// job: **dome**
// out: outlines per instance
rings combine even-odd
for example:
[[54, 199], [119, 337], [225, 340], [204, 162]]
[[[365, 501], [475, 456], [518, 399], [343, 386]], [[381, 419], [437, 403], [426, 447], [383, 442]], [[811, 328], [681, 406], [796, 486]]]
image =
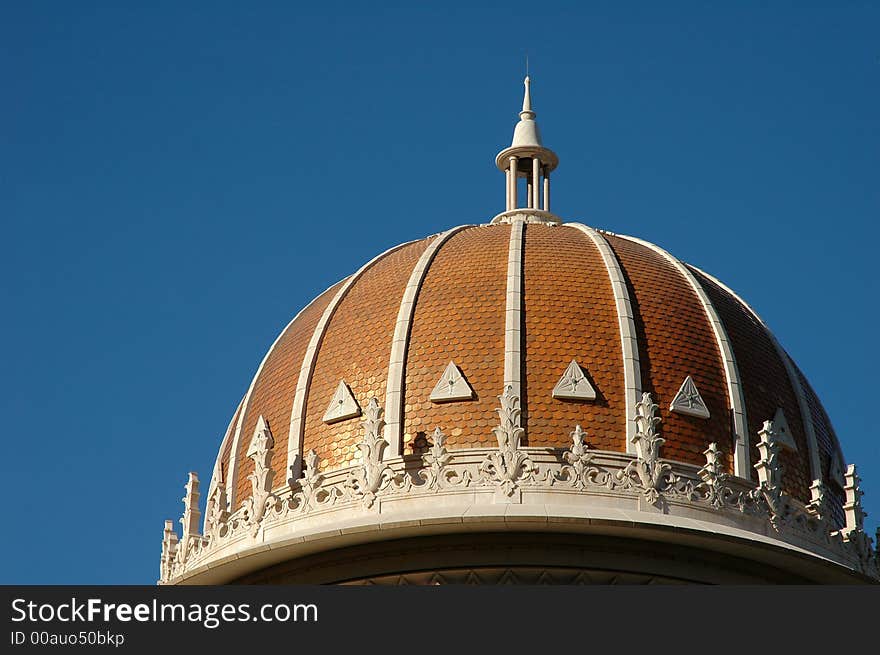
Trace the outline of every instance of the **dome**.
[[[189, 474], [181, 540], [166, 522], [161, 582], [300, 581], [422, 581], [498, 571], [534, 581], [551, 569], [568, 580], [612, 569], [624, 577], [665, 581], [850, 581], [877, 578], [877, 557], [863, 531], [856, 469], [847, 467], [829, 418], [806, 378], [756, 313], [722, 282], [653, 244], [558, 218], [549, 213], [549, 166], [551, 150], [514, 144], [502, 153], [509, 158], [507, 210], [486, 224], [460, 226], [391, 248], [319, 295], [295, 316], [268, 350], [223, 435], [210, 481], [205, 523], [200, 527], [198, 477]], [[564, 537], [591, 538], [597, 552], [630, 549], [640, 564], [566, 558], [552, 567], [533, 553], [567, 552]], [[468, 549], [482, 538], [498, 546], [525, 543], [521, 561], [483, 561]], [[416, 564], [411, 556], [387, 557], [392, 541], [396, 552], [420, 552], [444, 542], [459, 558]], [[516, 207], [516, 177], [528, 178], [528, 207]], [[698, 574], [681, 570], [681, 554], [692, 552], [705, 571]], [[387, 562], [363, 569], [352, 568], [352, 561]], [[541, 174], [544, 182], [544, 205], [539, 208]], [[719, 566], [719, 556], [738, 564]]]

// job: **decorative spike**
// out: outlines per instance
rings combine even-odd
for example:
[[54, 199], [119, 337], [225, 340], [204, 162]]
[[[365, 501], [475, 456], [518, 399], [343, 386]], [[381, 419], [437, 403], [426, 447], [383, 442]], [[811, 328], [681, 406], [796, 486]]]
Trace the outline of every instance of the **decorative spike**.
[[201, 513], [198, 508], [199, 496], [199, 481], [197, 473], [191, 471], [188, 476], [188, 481], [185, 486], [186, 494], [183, 499], [184, 505], [184, 512], [180, 521], [183, 527], [183, 541], [186, 542], [191, 538], [200, 536], [199, 526]]
[[827, 497], [826, 496], [826, 488], [824, 484], [820, 479], [816, 479], [810, 487], [811, 497], [811, 502], [805, 507], [808, 511], [819, 519], [825, 518]]
[[172, 576], [173, 565], [176, 557], [178, 542], [178, 536], [174, 528], [174, 521], [170, 520], [165, 520], [160, 561], [160, 582], [167, 582]]
[[228, 508], [228, 504], [225, 485], [221, 479], [216, 485], [208, 501], [205, 529], [206, 535], [210, 535], [212, 539], [218, 539], [221, 527], [227, 522], [229, 515]]
[[723, 506], [723, 484], [728, 479], [729, 475], [724, 471], [722, 463], [722, 453], [718, 448], [717, 443], [712, 442], [709, 446], [703, 453], [706, 458], [706, 464], [697, 472], [702, 481], [701, 486], [705, 491], [707, 499], [713, 507], [719, 508]]
[[666, 440], [657, 435], [656, 426], [661, 420], [657, 413], [658, 406], [653, 401], [650, 393], [645, 392], [636, 406], [636, 414], [634, 418], [636, 425], [636, 432], [631, 441], [635, 445], [638, 458], [653, 464], [659, 458], [659, 448]]
[[758, 433], [760, 440], [757, 446], [759, 451], [760, 459], [754, 466], [758, 474], [759, 484], [774, 488], [781, 487], [781, 476], [782, 472], [778, 453], [779, 447], [778, 434], [773, 421], [764, 421], [762, 429]]
[[256, 533], [267, 509], [267, 505], [274, 497], [271, 491], [274, 473], [270, 465], [274, 446], [274, 439], [269, 426], [264, 417], [260, 414], [246, 456], [252, 460], [254, 465], [254, 470], [248, 475], [248, 479], [251, 483], [251, 497], [245, 500], [244, 505], [247, 509], [248, 519], [252, 534]]
[[776, 529], [780, 529], [781, 521], [785, 514], [787, 504], [783, 496], [781, 481], [782, 481], [782, 469], [778, 452], [779, 448], [778, 434], [773, 421], [765, 421], [762, 428], [758, 433], [760, 440], [757, 446], [760, 454], [761, 459], [755, 464], [759, 480], [759, 485], [755, 492], [757, 498], [763, 498], [769, 513], [770, 524]]
[[845, 528], [844, 532], [848, 535], [854, 532], [864, 532], [864, 520], [867, 515], [864, 511], [861, 500], [863, 493], [860, 489], [860, 478], [857, 473], [856, 466], [852, 464], [846, 469], [845, 478], [845, 503], [843, 507], [845, 515]]
[[651, 504], [659, 503], [661, 490], [671, 470], [671, 466], [660, 459], [660, 448], [666, 441], [656, 433], [656, 425], [661, 420], [657, 413], [658, 407], [653, 401], [650, 393], [645, 392], [636, 406], [636, 414], [634, 418], [636, 428], [636, 432], [631, 440], [636, 450], [636, 459], [630, 462], [625, 470], [626, 475], [635, 475], [640, 489], [645, 499]]

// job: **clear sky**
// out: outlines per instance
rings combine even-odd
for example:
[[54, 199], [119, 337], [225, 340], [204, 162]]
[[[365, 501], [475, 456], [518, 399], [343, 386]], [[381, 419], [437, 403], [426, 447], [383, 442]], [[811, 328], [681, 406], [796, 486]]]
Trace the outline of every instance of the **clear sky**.
[[0, 221], [3, 225], [0, 264], [0, 413], [4, 418], [0, 481], [6, 511], [0, 550], [0, 583], [154, 583], [164, 518], [179, 518], [186, 473], [195, 469], [207, 484], [223, 432], [264, 353], [282, 327], [310, 298], [392, 245], [466, 222], [484, 222], [503, 208], [504, 182], [493, 156], [509, 142], [521, 98], [524, 55], [530, 55], [534, 102], [545, 141], [561, 158], [554, 180], [554, 211], [565, 218], [648, 239], [721, 278], [758, 310], [816, 387], [838, 431], [848, 461], [860, 464], [871, 531], [880, 517], [880, 439], [876, 402], [880, 188], [880, 6], [875, 2], [645, 3], [509, 2], [501, 3], [138, 3], [5, 2], [0, 13]]

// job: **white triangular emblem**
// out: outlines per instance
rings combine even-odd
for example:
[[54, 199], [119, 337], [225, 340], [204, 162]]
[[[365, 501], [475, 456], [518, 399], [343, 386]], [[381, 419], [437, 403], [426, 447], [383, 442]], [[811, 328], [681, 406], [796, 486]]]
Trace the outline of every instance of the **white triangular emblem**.
[[327, 409], [323, 417], [323, 422], [330, 424], [358, 416], [361, 414], [361, 409], [345, 381], [341, 380]]
[[773, 424], [777, 437], [777, 442], [785, 448], [794, 451], [798, 451], [797, 446], [792, 434], [789, 424], [781, 406], [776, 412], [773, 419]]
[[450, 361], [430, 395], [430, 401], [437, 403], [472, 399], [474, 395], [473, 390], [463, 376], [460, 370], [453, 361]]
[[688, 375], [670, 404], [670, 410], [679, 413], [700, 418], [709, 419], [710, 413], [695, 384], [691, 376]]
[[576, 360], [572, 360], [566, 369], [562, 376], [553, 389], [552, 396], [559, 399], [578, 400], [592, 400], [596, 399], [596, 391], [587, 378], [582, 369]]

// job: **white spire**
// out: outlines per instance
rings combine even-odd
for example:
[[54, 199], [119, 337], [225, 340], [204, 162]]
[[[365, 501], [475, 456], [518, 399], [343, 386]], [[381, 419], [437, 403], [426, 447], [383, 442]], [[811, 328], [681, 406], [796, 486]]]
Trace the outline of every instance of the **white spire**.
[[535, 116], [531, 106], [530, 83], [530, 77], [527, 75], [524, 80], [525, 89], [522, 110], [519, 116], [524, 119], [526, 118], [533, 119]]
[[535, 120], [536, 114], [532, 109], [530, 87], [530, 79], [527, 75], [524, 80], [525, 89], [522, 110], [519, 114], [520, 120], [515, 127], [512, 143], [510, 147], [520, 147], [525, 146], [538, 147], [542, 147], [542, 143], [539, 129]]

